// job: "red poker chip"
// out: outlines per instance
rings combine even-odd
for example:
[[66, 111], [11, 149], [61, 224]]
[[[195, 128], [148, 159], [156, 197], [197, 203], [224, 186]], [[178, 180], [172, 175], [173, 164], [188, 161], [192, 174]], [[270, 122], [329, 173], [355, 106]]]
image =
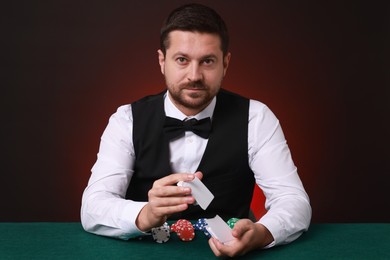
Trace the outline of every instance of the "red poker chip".
[[174, 232], [176, 232], [180, 240], [186, 242], [191, 241], [194, 239], [195, 235], [194, 228], [191, 222], [187, 220], [183, 219], [179, 219], [176, 223], [172, 224], [171, 229]]
[[189, 227], [184, 227], [177, 231], [177, 234], [180, 239], [181, 240], [186, 242], [191, 241], [194, 239], [195, 235], [194, 229]]
[[187, 220], [183, 219], [179, 219], [177, 222], [171, 225], [171, 229], [173, 232], [177, 232], [177, 230], [183, 227], [187, 227], [192, 226], [191, 222]]

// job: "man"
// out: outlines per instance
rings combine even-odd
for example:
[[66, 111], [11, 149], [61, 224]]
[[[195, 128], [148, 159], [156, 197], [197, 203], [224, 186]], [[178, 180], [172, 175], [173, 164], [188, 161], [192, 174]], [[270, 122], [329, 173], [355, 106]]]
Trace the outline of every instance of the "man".
[[[161, 31], [161, 48], [158, 52], [159, 65], [166, 81], [167, 92], [144, 98], [130, 105], [123, 106], [112, 116], [102, 137], [97, 161], [92, 169], [92, 174], [82, 200], [81, 218], [84, 230], [97, 234], [125, 239], [145, 235], [154, 227], [161, 226], [168, 219], [184, 218], [194, 220], [201, 217], [213, 217], [217, 214], [226, 219], [233, 217], [241, 218], [232, 231], [235, 241], [226, 245], [213, 238], [209, 240], [210, 247], [216, 256], [233, 256], [242, 255], [252, 250], [291, 242], [309, 227], [311, 211], [308, 197], [298, 176], [278, 120], [266, 106], [258, 101], [250, 100], [221, 89], [221, 83], [227, 71], [231, 55], [228, 51], [228, 33], [224, 22], [215, 11], [202, 5], [193, 4], [180, 7], [170, 14]], [[215, 197], [207, 209], [203, 210], [197, 206], [189, 188], [176, 186], [179, 181], [192, 181], [195, 175], [208, 187]], [[262, 189], [266, 197], [267, 212], [257, 223], [248, 219], [249, 209], [255, 183]], [[176, 121], [184, 125], [184, 130], [176, 135], [172, 130]], [[201, 128], [210, 132], [191, 130], [192, 125], [202, 123]]]

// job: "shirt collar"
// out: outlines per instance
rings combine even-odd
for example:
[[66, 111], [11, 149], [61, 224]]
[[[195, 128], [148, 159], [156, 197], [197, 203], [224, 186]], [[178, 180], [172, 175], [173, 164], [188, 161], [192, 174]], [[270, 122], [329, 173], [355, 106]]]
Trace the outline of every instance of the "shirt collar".
[[167, 116], [181, 120], [194, 118], [198, 120], [209, 117], [212, 118], [216, 103], [216, 98], [215, 96], [207, 107], [197, 114], [193, 116], [187, 116], [183, 113], [174, 105], [169, 96], [167, 91], [164, 96], [164, 107], [166, 116]]

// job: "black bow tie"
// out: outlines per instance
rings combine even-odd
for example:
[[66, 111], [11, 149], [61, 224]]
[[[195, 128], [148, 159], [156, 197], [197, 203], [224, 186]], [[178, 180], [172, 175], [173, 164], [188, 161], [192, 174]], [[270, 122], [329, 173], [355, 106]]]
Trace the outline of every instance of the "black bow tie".
[[199, 120], [195, 119], [195, 118], [183, 121], [174, 118], [168, 117], [166, 117], [164, 125], [164, 131], [167, 136], [169, 140], [177, 137], [183, 135], [185, 131], [191, 131], [197, 135], [203, 138], [208, 139], [211, 129], [211, 122], [210, 117]]

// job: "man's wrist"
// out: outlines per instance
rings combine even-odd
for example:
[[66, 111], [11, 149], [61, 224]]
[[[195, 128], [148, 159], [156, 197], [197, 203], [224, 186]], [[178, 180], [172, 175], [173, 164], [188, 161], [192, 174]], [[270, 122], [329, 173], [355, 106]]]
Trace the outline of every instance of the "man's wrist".
[[153, 226], [151, 225], [150, 224], [147, 217], [148, 215], [147, 210], [148, 212], [148, 204], [146, 204], [141, 210], [138, 215], [136, 219], [135, 223], [138, 229], [142, 232], [147, 233], [151, 230]]
[[264, 248], [271, 244], [274, 240], [274, 238], [270, 231], [262, 224], [258, 223], [256, 223], [257, 229], [262, 238], [260, 244], [260, 248]]

